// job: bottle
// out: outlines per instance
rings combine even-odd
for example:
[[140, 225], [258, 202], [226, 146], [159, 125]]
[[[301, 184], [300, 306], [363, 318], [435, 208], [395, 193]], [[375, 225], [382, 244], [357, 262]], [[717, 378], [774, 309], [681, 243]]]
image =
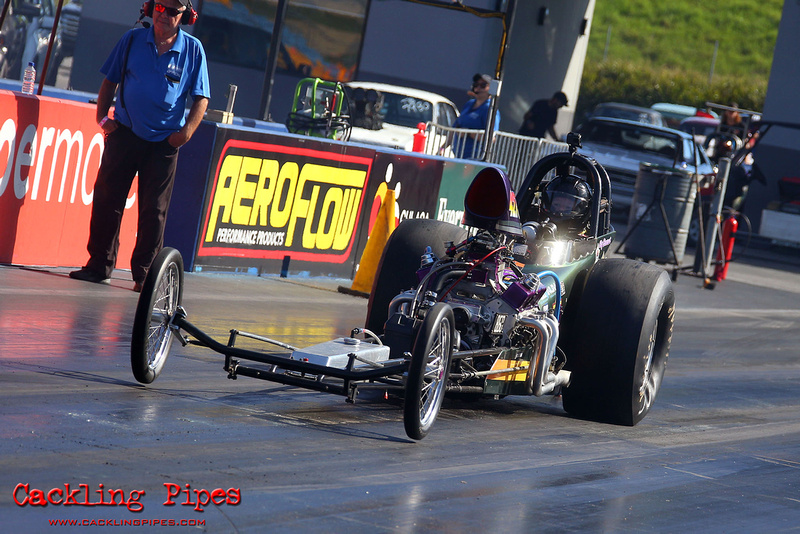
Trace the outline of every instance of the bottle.
[[23, 77], [22, 93], [29, 94], [33, 94], [34, 90], [36, 75], [35, 64], [31, 61], [25, 69]]

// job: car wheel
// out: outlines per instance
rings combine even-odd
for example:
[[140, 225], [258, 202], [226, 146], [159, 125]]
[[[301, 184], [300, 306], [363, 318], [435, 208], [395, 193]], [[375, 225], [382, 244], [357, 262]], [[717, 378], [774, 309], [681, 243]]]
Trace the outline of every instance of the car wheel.
[[567, 412], [578, 417], [624, 425], [633, 426], [643, 419], [651, 409], [663, 379], [673, 330], [675, 302], [673, 287], [667, 272], [657, 266], [630, 260], [617, 258], [600, 260], [589, 273], [581, 298], [577, 315], [568, 348], [566, 368], [572, 372], [570, 385], [563, 389], [563, 405]]
[[452, 309], [447, 303], [437, 303], [427, 313], [419, 328], [414, 345], [406, 382], [404, 405], [404, 424], [407, 434], [410, 438], [418, 440], [425, 437], [435, 421], [444, 398], [453, 350], [454, 328], [454, 318]]
[[183, 276], [183, 260], [178, 250], [171, 248], [163, 248], [151, 264], [140, 294], [134, 318], [131, 343], [131, 367], [136, 380], [144, 384], [152, 383], [160, 374], [165, 363], [176, 334], [173, 330], [171, 320], [182, 300]]
[[436, 257], [442, 257], [446, 251], [445, 242], [459, 243], [466, 238], [466, 231], [462, 228], [452, 224], [430, 219], [410, 219], [402, 222], [392, 233], [385, 247], [377, 269], [369, 299], [365, 327], [377, 334], [382, 334], [388, 315], [389, 305], [392, 299], [403, 291], [415, 287], [418, 283], [416, 272], [419, 268], [421, 256], [429, 245]]

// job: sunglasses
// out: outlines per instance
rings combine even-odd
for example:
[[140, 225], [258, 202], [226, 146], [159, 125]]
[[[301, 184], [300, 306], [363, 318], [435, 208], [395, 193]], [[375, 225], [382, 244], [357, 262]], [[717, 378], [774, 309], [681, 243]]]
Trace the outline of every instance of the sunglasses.
[[481, 82], [483, 83], [477, 83], [473, 84], [472, 88], [485, 88], [489, 86], [489, 84], [485, 82]]
[[161, 13], [165, 13], [171, 17], [176, 17], [183, 14], [184, 10], [179, 10], [175, 8], [165, 6], [160, 3], [155, 3], [154, 7], [155, 11]]

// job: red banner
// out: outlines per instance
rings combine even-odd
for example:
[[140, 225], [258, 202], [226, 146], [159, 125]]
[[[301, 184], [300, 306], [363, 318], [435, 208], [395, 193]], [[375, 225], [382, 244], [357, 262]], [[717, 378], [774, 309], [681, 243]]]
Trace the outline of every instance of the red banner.
[[[94, 184], [104, 147], [103, 135], [95, 123], [95, 109], [93, 105], [51, 98], [26, 95], [0, 90], [0, 183], [0, 263], [55, 266], [83, 266], [88, 258], [86, 247]], [[135, 192], [128, 200], [120, 234], [119, 268], [128, 268], [136, 231], [137, 214]]]

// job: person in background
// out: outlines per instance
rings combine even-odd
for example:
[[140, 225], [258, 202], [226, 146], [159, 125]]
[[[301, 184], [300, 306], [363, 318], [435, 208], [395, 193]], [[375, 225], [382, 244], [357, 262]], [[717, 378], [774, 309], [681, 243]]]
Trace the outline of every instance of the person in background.
[[[179, 28], [180, 24], [193, 24], [197, 16], [189, 0], [152, 0], [143, 7], [142, 16], [153, 16], [152, 27], [130, 29], [118, 42], [101, 69], [105, 77], [98, 93], [96, 118], [106, 137], [105, 147], [95, 185], [88, 244], [89, 260], [83, 268], [70, 273], [71, 278], [96, 283], [108, 283], [116, 264], [121, 222], [132, 181], [138, 172], [138, 224], [136, 242], [131, 259], [131, 272], [135, 291], [141, 291], [149, 266], [163, 245], [163, 236], [173, 187], [179, 148], [189, 140], [202, 120], [207, 107], [210, 91], [205, 52], [199, 40]], [[113, 119], [107, 115], [118, 89], [119, 93]], [[187, 117], [185, 111], [189, 94], [193, 101]]]
[[745, 134], [743, 121], [737, 103], [731, 102], [728, 109], [723, 110], [720, 119], [719, 132], [735, 135], [740, 139], [743, 139]]
[[521, 135], [539, 138], [544, 138], [548, 132], [554, 140], [559, 140], [554, 128], [557, 119], [557, 115], [560, 108], [568, 105], [568, 99], [564, 92], [558, 91], [548, 100], [543, 99], [535, 101], [524, 116], [522, 124], [519, 130], [519, 134]]
[[[471, 129], [485, 131], [488, 123], [491, 109], [491, 100], [489, 89], [492, 78], [488, 75], [482, 74], [476, 74], [473, 78], [473, 83], [468, 94], [474, 97], [465, 104], [459, 116], [452, 125], [455, 128]], [[459, 135], [452, 141], [454, 154], [458, 157], [469, 159], [481, 159], [483, 150], [483, 143], [479, 142], [483, 139], [483, 133], [475, 133]], [[500, 114], [498, 110], [495, 118], [494, 131], [499, 130]]]
[[472, 87], [476, 85], [478, 82], [482, 80], [484, 75], [481, 73], [477, 73], [473, 75], [472, 84], [467, 92], [468, 97], [472, 99], [476, 97], [476, 95], [472, 89]]

